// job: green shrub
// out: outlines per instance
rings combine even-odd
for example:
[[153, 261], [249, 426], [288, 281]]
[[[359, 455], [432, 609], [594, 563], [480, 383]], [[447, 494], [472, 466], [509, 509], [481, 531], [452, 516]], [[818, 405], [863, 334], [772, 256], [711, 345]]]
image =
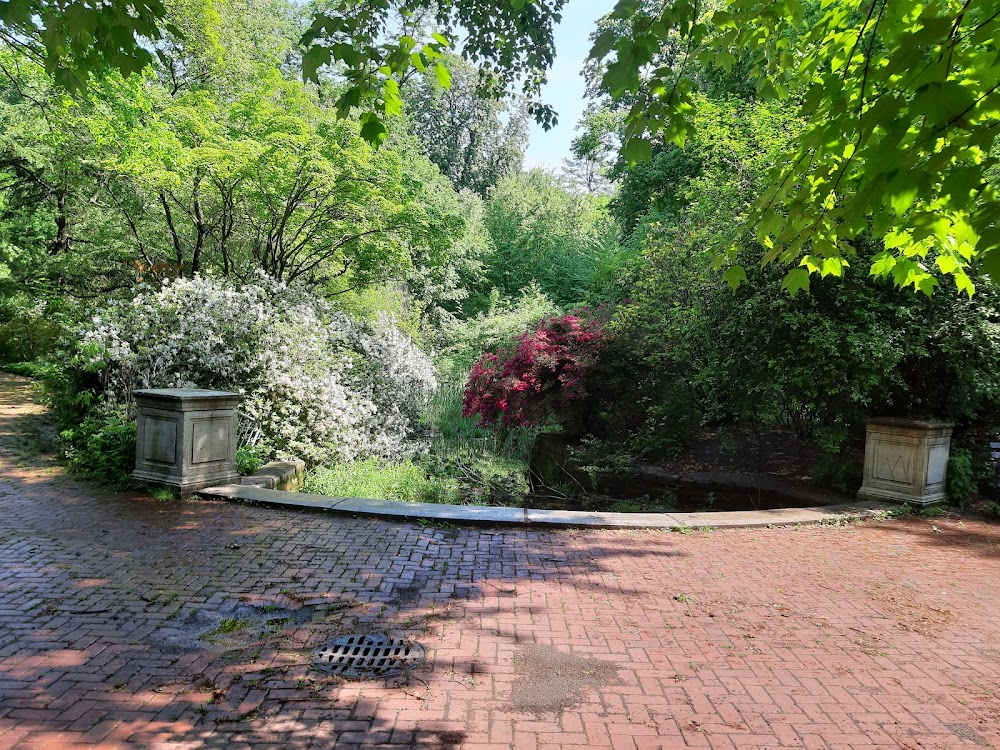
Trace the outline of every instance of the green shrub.
[[947, 479], [946, 486], [949, 501], [960, 506], [965, 506], [977, 489], [976, 477], [973, 467], [973, 458], [970, 450], [953, 446], [951, 450], [947, 470]]
[[811, 478], [815, 484], [843, 494], [852, 494], [860, 486], [862, 465], [858, 462], [850, 460], [852, 445], [852, 434], [841, 424], [831, 426], [820, 426], [813, 430], [813, 438], [821, 451], [821, 457], [810, 470]]
[[618, 342], [605, 350], [609, 371], [604, 421], [606, 433], [636, 447], [669, 454], [698, 425], [756, 424], [788, 427], [826, 443], [826, 457], [816, 469], [826, 483], [843, 487], [854, 480], [842, 471], [831, 430], [845, 433], [849, 442], [861, 434], [865, 415], [944, 419], [964, 426], [991, 424], [1000, 404], [1000, 296], [992, 280], [976, 275], [973, 299], [946, 290], [947, 280], [931, 298], [904, 291], [867, 273], [884, 244], [864, 235], [854, 241], [850, 264], [841, 277], [813, 275], [808, 291], [793, 295], [781, 286], [787, 267], [764, 263], [770, 253], [748, 238], [740, 243], [738, 256], [748, 279], [733, 291], [717, 266], [718, 248], [732, 246], [731, 231], [748, 204], [769, 185], [768, 170], [801, 131], [793, 113], [774, 105], [719, 99], [700, 103], [697, 128], [683, 150], [668, 145], [643, 164], [627, 168], [611, 207], [624, 231], [629, 260], [617, 273], [627, 276], [632, 304], [620, 305], [608, 333]]
[[[804, 436], [816, 436], [818, 430], [841, 430], [855, 436], [868, 415], [943, 419], [967, 426], [991, 422], [1000, 404], [1000, 381], [994, 364], [1000, 356], [1000, 297], [988, 279], [977, 279], [977, 295], [971, 300], [947, 294], [926, 297], [902, 293], [887, 282], [877, 281], [851, 267], [842, 278], [814, 279], [809, 294], [790, 295], [780, 287], [781, 269], [747, 263], [749, 282], [733, 292], [711, 268], [711, 259], [671, 243], [676, 239], [665, 235], [663, 244], [647, 248], [647, 268], [631, 305], [621, 305], [609, 329], [620, 345], [606, 350], [612, 375], [627, 389], [629, 380], [637, 384], [630, 392], [617, 386], [606, 389], [625, 405], [626, 421], [638, 426], [664, 421], [672, 429], [671, 413], [678, 407], [697, 409], [706, 425], [762, 423], [793, 428]], [[877, 250], [859, 247], [857, 268], [861, 270]], [[746, 250], [745, 257], [763, 258], [759, 248]], [[664, 387], [689, 397], [660, 393]]]
[[126, 418], [121, 410], [108, 410], [103, 413], [96, 411], [74, 428], [61, 431], [61, 437], [71, 469], [91, 478], [117, 488], [127, 486], [135, 462], [136, 440], [136, 428], [134, 420]]
[[461, 503], [461, 498], [456, 480], [429, 475], [420, 465], [410, 462], [396, 464], [386, 463], [373, 459], [366, 459], [350, 464], [339, 464], [316, 469], [307, 476], [305, 490], [310, 493], [338, 497], [350, 497], [453, 504]]
[[135, 460], [136, 440], [136, 426], [123, 405], [112, 406], [94, 394], [97, 384], [90, 374], [78, 371], [68, 364], [69, 358], [65, 356], [62, 362], [26, 362], [3, 365], [4, 370], [34, 378], [42, 390], [42, 399], [50, 408], [60, 429], [60, 441], [71, 470], [116, 488], [123, 488], [129, 483]]
[[36, 299], [23, 292], [12, 289], [7, 278], [6, 283], [0, 282], [0, 362], [18, 362], [45, 357], [55, 350], [59, 338], [64, 331], [65, 315], [61, 309], [65, 304], [55, 300]]
[[249, 445], [238, 448], [236, 454], [236, 464], [238, 472], [244, 476], [254, 475], [267, 461], [268, 457], [262, 447]]
[[588, 383], [591, 396], [588, 401], [589, 412], [585, 420], [588, 431], [610, 443], [621, 443], [624, 452], [637, 457], [664, 457], [676, 455], [684, 448], [701, 423], [702, 418], [701, 403], [684, 365], [669, 360], [670, 344], [665, 342], [659, 351], [649, 351], [648, 340], [631, 327], [629, 304], [619, 307], [608, 329], [607, 344]]
[[529, 284], [515, 300], [502, 300], [496, 291], [491, 295], [488, 310], [476, 316], [463, 321], [453, 322], [442, 329], [437, 336], [435, 362], [440, 383], [458, 382], [463, 385], [474, 362], [485, 352], [506, 344], [526, 331], [534, 323], [547, 316], [558, 313], [558, 307], [534, 284]]
[[0, 370], [27, 377], [37, 377], [37, 373], [39, 368], [39, 364], [32, 362], [11, 362], [0, 365]]
[[95, 375], [75, 369], [69, 362], [71, 358], [67, 353], [55, 361], [40, 361], [21, 363], [4, 367], [4, 369], [34, 378], [37, 384], [41, 389], [43, 402], [50, 407], [60, 429], [64, 430], [76, 428], [102, 403], [96, 393], [99, 386], [99, 380]]
[[563, 178], [536, 169], [504, 179], [492, 190], [486, 204], [485, 220], [495, 251], [486, 263], [487, 276], [492, 284], [510, 297], [536, 281], [548, 296], [564, 304], [576, 304], [586, 299], [599, 271], [606, 275], [606, 268], [617, 256], [617, 225], [606, 211], [607, 199], [575, 192]]

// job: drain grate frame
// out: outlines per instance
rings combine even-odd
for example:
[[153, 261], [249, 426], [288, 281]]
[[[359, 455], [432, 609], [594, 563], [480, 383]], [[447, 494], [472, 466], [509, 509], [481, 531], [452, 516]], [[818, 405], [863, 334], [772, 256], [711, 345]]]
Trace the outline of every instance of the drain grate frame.
[[310, 656], [310, 662], [314, 668], [340, 677], [357, 679], [391, 677], [410, 671], [422, 664], [426, 655], [424, 647], [415, 641], [396, 638], [383, 634], [350, 634], [338, 637], [315, 649]]

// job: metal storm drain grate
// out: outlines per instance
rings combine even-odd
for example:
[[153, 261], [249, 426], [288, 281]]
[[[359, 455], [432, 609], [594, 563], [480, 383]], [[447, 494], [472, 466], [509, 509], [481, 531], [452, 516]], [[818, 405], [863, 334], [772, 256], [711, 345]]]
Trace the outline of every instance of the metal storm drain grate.
[[393, 676], [414, 668], [423, 662], [426, 650], [419, 644], [379, 634], [354, 634], [337, 638], [314, 650], [309, 661], [317, 668], [336, 675], [348, 678], [385, 677]]

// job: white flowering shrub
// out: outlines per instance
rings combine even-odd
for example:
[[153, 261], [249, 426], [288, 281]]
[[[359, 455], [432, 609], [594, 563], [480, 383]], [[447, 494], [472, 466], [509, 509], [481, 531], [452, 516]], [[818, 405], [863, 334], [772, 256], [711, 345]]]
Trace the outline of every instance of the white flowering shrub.
[[131, 408], [131, 391], [141, 388], [190, 387], [231, 390], [245, 394], [241, 407], [241, 443], [265, 445], [280, 455], [297, 456], [311, 463], [350, 461], [366, 457], [399, 458], [413, 453], [415, 445], [410, 439], [421, 405], [436, 388], [433, 364], [386, 316], [375, 323], [355, 322], [308, 293], [267, 279], [239, 286], [212, 277], [167, 281], [159, 288], [142, 288], [131, 301], [110, 304], [81, 332], [77, 359], [88, 371], [100, 373], [107, 401]]

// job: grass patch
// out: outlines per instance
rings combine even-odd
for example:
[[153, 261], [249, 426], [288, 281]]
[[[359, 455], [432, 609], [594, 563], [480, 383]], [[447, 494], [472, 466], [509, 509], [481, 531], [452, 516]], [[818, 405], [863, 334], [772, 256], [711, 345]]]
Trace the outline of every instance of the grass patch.
[[250, 620], [235, 617], [222, 620], [217, 627], [215, 632], [220, 633], [232, 633], [243, 629], [253, 624]]
[[530, 453], [538, 431], [534, 428], [490, 429], [480, 427], [477, 420], [462, 415], [464, 380], [453, 379], [442, 384], [425, 408], [422, 421], [430, 437], [429, 453], [420, 461], [429, 475], [457, 480], [464, 503], [471, 504], [520, 506], [529, 490], [527, 478]]
[[535, 430], [519, 429], [504, 432], [481, 428], [475, 420], [461, 416], [463, 385], [456, 381], [443, 383], [424, 409], [421, 426], [427, 438], [427, 454], [417, 459], [400, 462], [389, 462], [372, 459], [317, 468], [307, 475], [304, 490], [309, 493], [340, 497], [352, 497], [446, 504], [521, 506], [529, 489], [527, 479], [528, 461], [535, 434]]
[[169, 488], [162, 487], [158, 488], [152, 488], [148, 490], [150, 496], [156, 500], [162, 502], [171, 501], [175, 499], [175, 491]]
[[394, 464], [368, 459], [349, 464], [337, 465], [315, 469], [306, 479], [305, 492], [338, 497], [350, 497], [453, 504], [462, 502], [457, 481], [445, 478], [429, 476], [424, 468], [412, 462]]

